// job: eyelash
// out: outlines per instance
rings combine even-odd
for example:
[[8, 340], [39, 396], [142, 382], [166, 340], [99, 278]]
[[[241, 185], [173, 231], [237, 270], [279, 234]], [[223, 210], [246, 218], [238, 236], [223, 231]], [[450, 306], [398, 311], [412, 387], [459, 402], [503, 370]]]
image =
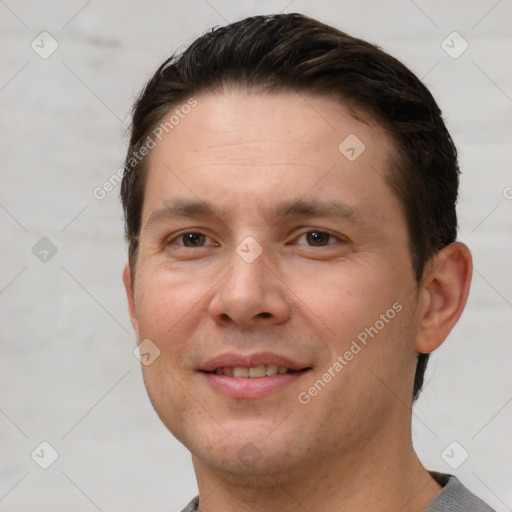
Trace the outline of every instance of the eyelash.
[[[204, 237], [205, 239], [212, 240], [210, 237], [198, 231], [187, 231], [189, 232], [184, 232], [170, 240], [165, 243], [166, 246], [175, 244], [180, 247], [189, 248], [202, 248], [206, 245], [192, 246], [187, 246], [183, 243], [176, 243], [178, 240], [183, 242], [183, 238], [188, 235], [196, 235], [200, 237]], [[294, 244], [299, 245], [296, 241], [313, 233], [321, 235], [327, 235], [331, 239], [335, 239], [339, 243], [346, 243], [346, 240], [330, 233], [330, 232], [317, 229], [311, 229], [304, 232], [294, 239], [295, 240]], [[329, 246], [334, 244], [332, 243], [328, 243], [324, 245], [307, 245], [310, 247], [324, 247]], [[213, 243], [208, 245], [217, 245], [219, 244]]]

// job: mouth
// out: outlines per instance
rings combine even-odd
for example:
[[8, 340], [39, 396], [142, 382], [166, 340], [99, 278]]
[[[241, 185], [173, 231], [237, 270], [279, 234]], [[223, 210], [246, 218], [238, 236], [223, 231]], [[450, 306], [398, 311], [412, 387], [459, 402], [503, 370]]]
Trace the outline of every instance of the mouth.
[[293, 370], [284, 366], [279, 366], [270, 364], [268, 365], [261, 365], [249, 367], [237, 366], [233, 367], [233, 366], [218, 367], [213, 371], [207, 373], [213, 373], [217, 375], [224, 375], [228, 377], [256, 379], [257, 378], [270, 377], [276, 375], [283, 375], [289, 373], [297, 373], [311, 368], [305, 368], [302, 370]]
[[274, 354], [254, 354], [250, 356], [240, 356], [227, 354], [208, 361], [200, 370], [207, 383], [215, 392], [230, 398], [243, 399], [249, 399], [264, 398], [282, 390], [301, 379], [312, 370], [312, 366], [308, 366]]

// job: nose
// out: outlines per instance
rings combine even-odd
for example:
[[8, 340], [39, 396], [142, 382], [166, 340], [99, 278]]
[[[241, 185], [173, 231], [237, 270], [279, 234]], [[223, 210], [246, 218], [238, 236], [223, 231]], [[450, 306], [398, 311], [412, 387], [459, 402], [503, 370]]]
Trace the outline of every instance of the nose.
[[245, 261], [237, 252], [233, 251], [230, 263], [231, 269], [221, 281], [218, 286], [209, 306], [209, 315], [216, 324], [224, 326], [236, 325], [240, 328], [247, 329], [282, 324], [290, 318], [290, 303], [286, 295], [287, 287], [278, 277], [276, 272], [270, 269], [264, 250], [256, 260], [249, 262]]

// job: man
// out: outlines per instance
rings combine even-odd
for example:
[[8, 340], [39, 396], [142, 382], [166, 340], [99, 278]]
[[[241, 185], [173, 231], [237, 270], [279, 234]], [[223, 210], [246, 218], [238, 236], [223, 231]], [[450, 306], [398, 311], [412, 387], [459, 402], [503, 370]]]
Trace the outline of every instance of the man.
[[431, 473], [419, 462], [411, 443], [411, 407], [421, 388], [428, 354], [441, 345], [463, 312], [470, 285], [472, 262], [468, 247], [456, 241], [457, 154], [432, 95], [408, 69], [378, 48], [300, 14], [253, 17], [215, 30], [196, 40], [183, 54], [162, 64], [136, 102], [122, 188], [129, 253], [124, 279], [132, 322], [144, 355], [143, 376], [150, 399], [162, 422], [191, 452], [200, 494], [185, 510], [206, 512], [249, 511], [490, 511], [453, 476]]

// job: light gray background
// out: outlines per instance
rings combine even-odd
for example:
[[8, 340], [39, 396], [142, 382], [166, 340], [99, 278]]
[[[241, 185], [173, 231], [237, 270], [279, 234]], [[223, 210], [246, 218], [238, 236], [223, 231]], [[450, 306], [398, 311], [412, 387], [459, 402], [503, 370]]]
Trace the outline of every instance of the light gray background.
[[[427, 468], [453, 473], [500, 512], [512, 510], [510, 423], [512, 418], [511, 359], [512, 282], [510, 269], [512, 217], [511, 134], [512, 94], [511, 66], [512, 6], [509, 0], [443, 2], [396, 0], [384, 2], [190, 0], [186, 2], [156, 1], [0, 1], [0, 50], [1, 162], [0, 219], [2, 248], [0, 283], [1, 358], [0, 363], [0, 511], [179, 511], [197, 491], [188, 452], [171, 437], [153, 412], [143, 386], [139, 364], [132, 353], [135, 343], [127, 313], [120, 272], [126, 259], [117, 187], [100, 201], [91, 192], [110, 178], [122, 164], [126, 145], [123, 135], [135, 94], [164, 59], [213, 26], [261, 13], [303, 12], [378, 44], [410, 66], [426, 82], [439, 102], [459, 150], [463, 174], [460, 203], [460, 239], [468, 243], [474, 253], [475, 273], [469, 303], [459, 324], [429, 364], [426, 388], [413, 414], [414, 443]], [[58, 450], [59, 458], [45, 471], [29, 455], [44, 440]], [[49, 58], [43, 60], [30, 46], [42, 31], [48, 31], [60, 46]], [[457, 470], [451, 468], [440, 454], [454, 440], [470, 454]], [[440, 45], [455, 30], [469, 43], [469, 48], [455, 60]], [[59, 252], [45, 263], [35, 257], [31, 248], [45, 235], [55, 244]], [[460, 460], [462, 451], [457, 445], [450, 458]], [[460, 50], [461, 40], [447, 43]]]

